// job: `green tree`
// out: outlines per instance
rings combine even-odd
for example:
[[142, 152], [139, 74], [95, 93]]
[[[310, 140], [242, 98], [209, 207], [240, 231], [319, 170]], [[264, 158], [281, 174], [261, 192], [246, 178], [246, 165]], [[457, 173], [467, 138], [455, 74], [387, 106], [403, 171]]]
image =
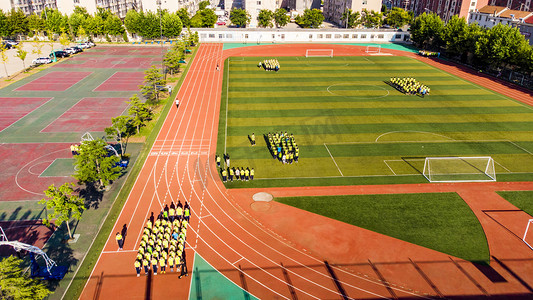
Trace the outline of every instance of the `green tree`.
[[[57, 34], [61, 34], [63, 32], [62, 28], [65, 28], [64, 24], [64, 20], [65, 16], [64, 16], [56, 9], [45, 8], [47, 17], [45, 21], [46, 24], [46, 28], [53, 33]], [[68, 23], [68, 18], [67, 21]]]
[[150, 69], [145, 70], [145, 75], [143, 85], [139, 87], [141, 88], [141, 92], [145, 98], [150, 103], [157, 103], [160, 99], [161, 87], [166, 85], [166, 81], [160, 69], [152, 65]]
[[34, 43], [33, 45], [34, 49], [32, 49], [32, 53], [38, 55], [38, 57], [41, 57], [42, 53], [42, 49], [44, 45], [43, 43], [37, 42], [39, 43]]
[[270, 28], [271, 28], [275, 25], [273, 23], [274, 13], [270, 10], [266, 9], [262, 9], [259, 13], [257, 18], [259, 27]]
[[429, 14], [423, 13], [413, 20], [411, 27], [411, 38], [416, 45], [420, 48], [428, 50], [438, 50], [443, 44], [442, 37], [444, 29], [444, 23], [437, 14], [433, 13]]
[[0, 8], [0, 37], [4, 37], [9, 36], [10, 32], [8, 21], [8, 17]]
[[202, 10], [206, 9], [207, 6], [210, 5], [210, 2], [206, 0], [199, 2], [199, 10]]
[[362, 12], [362, 21], [363, 25], [367, 28], [376, 28], [380, 26], [381, 26], [383, 17], [381, 12], [377, 12], [372, 10], [370, 11], [363, 9]]
[[141, 30], [140, 29], [141, 24], [142, 22], [140, 14], [135, 10], [128, 10], [125, 17], [124, 22], [124, 24], [129, 33], [135, 34], [139, 34]]
[[385, 24], [398, 28], [410, 23], [412, 18], [408, 11], [398, 7], [394, 7], [386, 13], [386, 16], [384, 22]]
[[20, 43], [16, 46], [16, 51], [17, 51], [15, 56], [22, 60], [24, 72], [26, 70], [25, 63], [25, 59], [28, 53], [23, 47], [23, 43], [22, 42], [18, 42]]
[[[217, 18], [218, 18], [215, 13], [212, 9], [205, 9], [198, 11], [193, 18], [198, 17], [200, 21], [200, 27], [205, 28], [213, 28], [215, 23], [216, 23]], [[191, 18], [191, 25], [192, 23], [193, 22]]]
[[324, 17], [322, 13], [319, 9], [305, 9], [303, 15], [300, 15], [295, 18], [295, 22], [300, 26], [304, 28], [319, 28], [324, 20]]
[[230, 13], [230, 17], [229, 18], [232, 23], [238, 27], [245, 27], [250, 21], [250, 15], [245, 9], [233, 8]]
[[64, 32], [60, 35], [59, 40], [60, 44], [64, 47], [63, 48], [67, 47], [71, 42], [68, 35]]
[[70, 28], [71, 29], [73, 34], [77, 36], [78, 33], [81, 27], [82, 29], [85, 22], [85, 21], [89, 16], [88, 14], [84, 14], [87, 12], [82, 10], [77, 6], [74, 11], [70, 16], [68, 19], [69, 24]]
[[180, 66], [181, 65], [179, 62], [181, 59], [181, 55], [182, 55], [177, 49], [173, 48], [165, 54], [164, 61], [165, 66], [167, 71], [170, 72], [171, 75], [175, 73], [179, 72]]
[[346, 19], [348, 19], [348, 28], [354, 28], [360, 25], [361, 25], [361, 16], [360, 12], [356, 11], [355, 12], [350, 9], [348, 9], [344, 11], [342, 16], [341, 19], [342, 20], [346, 22]]
[[289, 20], [290, 22], [290, 18], [287, 14], [287, 12], [286, 10], [282, 8], [279, 8], [275, 10], [273, 18], [277, 28], [283, 27], [288, 24]]
[[24, 269], [26, 268], [22, 266], [23, 261], [20, 259], [12, 256], [0, 260], [0, 299], [11, 300], [39, 299], [43, 299], [52, 293], [47, 287], [43, 280], [29, 278]]
[[88, 36], [85, 30], [81, 25], [77, 30], [76, 35], [78, 37], [78, 41], [86, 41], [88, 40]]
[[42, 19], [39, 15], [35, 14], [32, 14], [27, 17], [28, 21], [28, 27], [29, 31], [33, 32], [36, 34], [40, 33], [44, 31], [46, 27], [44, 19]]
[[69, 238], [72, 238], [72, 234], [70, 229], [69, 222], [71, 218], [78, 220], [80, 220], [82, 213], [85, 208], [83, 199], [76, 195], [73, 195], [74, 191], [73, 188], [74, 184], [68, 182], [56, 188], [54, 184], [50, 185], [46, 191], [44, 191], [46, 198], [40, 199], [39, 204], [45, 204], [47, 210], [53, 210], [53, 212], [48, 214], [48, 218], [43, 219], [43, 223], [48, 226], [50, 226], [50, 220], [55, 219], [56, 226], [60, 226], [65, 221], [68, 230]]
[[159, 17], [159, 15], [151, 11], [146, 12], [141, 12], [139, 13], [141, 21], [139, 29], [140, 29], [139, 34], [145, 38], [152, 39], [160, 37], [161, 31]]
[[6, 64], [7, 63], [9, 58], [7, 54], [7, 50], [6, 46], [2, 43], [0, 43], [0, 58], [2, 61], [3, 62], [6, 75], [6, 77], [10, 77], [9, 76]]
[[468, 37], [468, 26], [464, 18], [460, 18], [454, 14], [445, 26], [442, 34], [443, 42], [446, 47], [446, 54], [452, 57], [462, 55], [468, 50], [464, 47], [468, 44], [466, 41]]
[[153, 113], [149, 107], [146, 103], [141, 102], [136, 94], [134, 94], [127, 103], [130, 105], [128, 112], [132, 118], [131, 122], [133, 126], [137, 129], [137, 133], [139, 133], [141, 127], [145, 125], [145, 121], [146, 122], [152, 119]]
[[189, 14], [186, 8], [180, 8], [176, 13], [179, 17], [182, 23], [182, 26], [186, 28], [191, 26], [191, 23]]
[[107, 143], [101, 139], [97, 139], [90, 141], [83, 141], [80, 145], [79, 150], [79, 154], [75, 156], [75, 165], [77, 170], [74, 176], [80, 183], [91, 183], [98, 182], [101, 188], [105, 188], [110, 182], [116, 179], [120, 176], [120, 167], [117, 165], [120, 160], [120, 158], [114, 155], [109, 155], [108, 149], [106, 149]]
[[132, 117], [128, 116], [119, 116], [111, 119], [112, 123], [111, 127], [105, 128], [105, 133], [109, 136], [114, 138], [120, 144], [121, 150], [121, 154], [124, 155], [125, 153], [129, 137], [135, 134], [135, 129], [132, 124]]
[[23, 13], [21, 9], [12, 9], [9, 15], [8, 16], [8, 21], [10, 33], [11, 36], [20, 35], [26, 34], [28, 31], [28, 20], [24, 13]]
[[104, 27], [104, 34], [108, 34], [114, 36], [118, 36], [122, 35], [125, 31], [123, 24], [120, 18], [114, 14], [110, 14], [105, 20]]
[[162, 16], [161, 24], [162, 26], [162, 32], [164, 37], [171, 38], [176, 37], [180, 35], [183, 27], [180, 17], [175, 13], [169, 13], [165, 11], [165, 12]]

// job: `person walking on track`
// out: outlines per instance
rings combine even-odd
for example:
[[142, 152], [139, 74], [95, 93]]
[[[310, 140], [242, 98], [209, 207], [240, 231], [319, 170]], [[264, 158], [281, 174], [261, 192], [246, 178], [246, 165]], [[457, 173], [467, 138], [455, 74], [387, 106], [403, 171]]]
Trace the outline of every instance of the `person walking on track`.
[[135, 260], [134, 264], [135, 270], [136, 268], [137, 277], [141, 276], [140, 275], [141, 269], [141, 262], [139, 260]]
[[123, 245], [124, 241], [122, 235], [118, 232], [117, 232], [115, 237], [120, 251], [121, 250], [123, 249]]

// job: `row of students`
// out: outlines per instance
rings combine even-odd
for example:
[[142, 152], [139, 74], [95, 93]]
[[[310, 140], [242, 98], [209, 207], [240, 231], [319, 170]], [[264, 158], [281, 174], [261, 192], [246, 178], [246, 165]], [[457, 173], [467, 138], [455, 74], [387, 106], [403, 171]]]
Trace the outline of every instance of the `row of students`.
[[[151, 269], [156, 276], [159, 268], [160, 273], [165, 274], [167, 265], [173, 273], [175, 267], [177, 272], [181, 267], [181, 273], [179, 277], [188, 276], [188, 272], [186, 263], [185, 250], [186, 235], [190, 217], [190, 207], [186, 201], [184, 207], [180, 201], [176, 207], [172, 201], [171, 206], [166, 205], [155, 221], [153, 214], [146, 222], [134, 265], [139, 278], [142, 266], [147, 276]], [[172, 214], [172, 210], [183, 211], [183, 215], [176, 214]]]
[[234, 168], [221, 169], [221, 173], [223, 182], [230, 181], [237, 180], [246, 181], [253, 180], [254, 178], [255, 173], [254, 168], [249, 169], [251, 168], [236, 167], [238, 168], [232, 167]]
[[420, 50], [418, 54], [422, 56], [429, 57], [433, 56], [433, 57], [437, 56], [435, 57], [440, 57], [440, 52], [433, 52], [424, 50]]
[[277, 59], [268, 59], [258, 63], [258, 67], [261, 68], [261, 67], [267, 71], [279, 71], [280, 67], [280, 65]]
[[416, 79], [408, 77], [409, 78], [391, 77], [390, 80], [390, 84], [398, 90], [406, 94], [411, 95], [416, 95], [418, 94], [424, 96], [430, 94], [430, 88], [427, 86], [417, 81]]
[[294, 135], [281, 132], [279, 133], [268, 133], [265, 138], [268, 140], [268, 147], [270, 152], [274, 159], [278, 159], [280, 162], [292, 164], [294, 162], [298, 162], [299, 156], [299, 150], [298, 146], [295, 141]]

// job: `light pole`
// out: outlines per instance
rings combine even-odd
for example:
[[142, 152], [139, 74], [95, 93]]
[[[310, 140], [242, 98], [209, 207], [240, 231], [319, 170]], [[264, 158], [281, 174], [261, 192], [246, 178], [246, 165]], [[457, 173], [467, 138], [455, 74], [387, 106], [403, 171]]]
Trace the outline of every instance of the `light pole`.
[[162, 8], [161, 10], [162, 1], [160, 0], [158, 0], [157, 3], [159, 7], [160, 25], [160, 34], [161, 52], [161, 70], [163, 74], [166, 74], [166, 72], [164, 72], [164, 62], [163, 64], [164, 59], [163, 46], [162, 27]]

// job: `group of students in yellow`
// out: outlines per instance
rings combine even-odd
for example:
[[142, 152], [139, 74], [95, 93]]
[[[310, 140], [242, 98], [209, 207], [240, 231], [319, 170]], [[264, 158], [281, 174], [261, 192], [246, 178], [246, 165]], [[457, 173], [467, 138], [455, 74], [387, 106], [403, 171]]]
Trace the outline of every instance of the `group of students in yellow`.
[[280, 67], [280, 65], [277, 59], [266, 59], [268, 60], [263, 60], [263, 61], [258, 63], [258, 67], [261, 68], [261, 66], [264, 70], [269, 71], [279, 71]]
[[225, 154], [223, 155], [225, 166], [222, 167], [221, 158], [217, 153], [215, 156], [215, 160], [222, 176], [223, 182], [229, 181], [233, 181], [233, 179], [240, 180], [244, 181], [253, 180], [255, 172], [253, 168], [250, 169], [249, 167], [245, 168], [241, 167], [230, 167], [230, 163], [229, 154]]
[[175, 267], [177, 272], [181, 267], [181, 272], [179, 278], [183, 276], [188, 276], [188, 272], [185, 253], [185, 247], [187, 228], [190, 218], [190, 207], [186, 201], [184, 206], [179, 200], [176, 206], [173, 201], [170, 206], [166, 205], [154, 221], [154, 214], [146, 221], [137, 256], [134, 265], [139, 278], [142, 266], [147, 276], [152, 269], [154, 275], [158, 274], [158, 267], [161, 274], [165, 274], [167, 265], [172, 273]]
[[422, 56], [424, 56], [428, 57], [433, 56], [440, 57], [440, 52], [433, 52], [424, 50], [420, 50], [418, 54]]
[[390, 84], [398, 90], [406, 94], [411, 95], [420, 95], [423, 97], [430, 94], [430, 88], [427, 86], [422, 84], [413, 78], [409, 78], [391, 77], [390, 80]]
[[72, 155], [78, 155], [79, 153], [79, 145], [77, 144], [71, 144], [70, 147], [70, 149], [72, 153]]
[[299, 150], [298, 146], [295, 141], [294, 135], [281, 132], [277, 132], [273, 133], [268, 133], [266, 137], [268, 138], [268, 147], [270, 152], [274, 159], [277, 159], [284, 164], [291, 164], [294, 162], [298, 162], [299, 156]]

